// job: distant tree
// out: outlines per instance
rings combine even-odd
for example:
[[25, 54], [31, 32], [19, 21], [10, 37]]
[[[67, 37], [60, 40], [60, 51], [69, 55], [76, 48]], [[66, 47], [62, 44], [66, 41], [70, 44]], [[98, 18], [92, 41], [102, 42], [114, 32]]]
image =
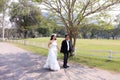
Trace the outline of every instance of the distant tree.
[[90, 24], [81, 25], [80, 30], [80, 32], [82, 36], [82, 38], [86, 39], [87, 38], [92, 38], [90, 39], [95, 38], [97, 38], [97, 35], [99, 31], [100, 27], [100, 26], [92, 23]]
[[[92, 20], [95, 21], [94, 23], [96, 27], [93, 28], [92, 33], [95, 32], [97, 34], [93, 37], [97, 37], [98, 39], [98, 37], [105, 38], [109, 39], [110, 37], [110, 30], [115, 28], [114, 27], [112, 24], [113, 20], [109, 14], [104, 11], [100, 13], [100, 14], [93, 16]], [[92, 35], [93, 35], [94, 34], [92, 34]]]
[[41, 19], [41, 22], [38, 26], [37, 32], [38, 31], [41, 35], [45, 36], [49, 36], [53, 33], [55, 28], [57, 29], [59, 27], [57, 23], [53, 18], [52, 15], [49, 15], [46, 17], [43, 16]]
[[48, 33], [50, 33], [48, 28], [40, 27], [38, 29], [37, 27], [37, 32], [43, 36], [47, 36], [51, 34]]

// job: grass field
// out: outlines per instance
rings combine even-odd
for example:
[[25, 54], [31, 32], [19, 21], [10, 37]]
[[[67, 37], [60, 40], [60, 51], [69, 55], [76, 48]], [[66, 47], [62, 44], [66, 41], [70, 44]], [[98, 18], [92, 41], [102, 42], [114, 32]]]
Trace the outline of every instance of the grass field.
[[[78, 39], [76, 45], [76, 52], [79, 56], [79, 54], [82, 55], [92, 55], [96, 56], [100, 57], [98, 56], [103, 57], [109, 57], [109, 52], [108, 51], [116, 52], [120, 52], [120, 40], [104, 40], [90, 39], [92, 40], [88, 39]], [[35, 39], [27, 39], [27, 41], [31, 42], [29, 43], [35, 42], [39, 44], [37, 45], [41, 45], [41, 43], [45, 44], [43, 45], [47, 47], [48, 41], [49, 43], [49, 38], [37, 38]], [[62, 38], [58, 38], [58, 40], [59, 46], [60, 46], [63, 39]], [[119, 57], [120, 59], [120, 54], [113, 54], [113, 57]], [[94, 51], [98, 50], [97, 51], [97, 52]]]
[[[119, 51], [120, 53], [120, 40], [102, 40], [98, 39], [100, 40], [94, 39], [89, 40], [91, 39], [77, 39], [76, 48], [83, 50], [106, 50]], [[44, 43], [48, 43], [49, 39], [50, 38], [34, 38], [36, 39], [33, 38], [31, 39], [27, 39], [27, 41], [33, 42]], [[57, 39], [59, 44], [60, 45], [63, 39], [64, 38], [59, 38]]]
[[[91, 39], [92, 40], [88, 39], [78, 39], [76, 45], [76, 54], [77, 52], [76, 56], [72, 57], [69, 58], [70, 61], [81, 64], [86, 65], [92, 67], [102, 68], [102, 69], [118, 72], [120, 72], [120, 58], [120, 54], [113, 54], [113, 57], [118, 57], [119, 59], [113, 59], [112, 61], [108, 61], [108, 58], [107, 58], [109, 55], [109, 53], [108, 52], [104, 52], [105, 51], [107, 50], [108, 51], [110, 50], [114, 52], [120, 52], [120, 40], [111, 40]], [[44, 48], [37, 47], [33, 46], [29, 46], [25, 45], [27, 46], [20, 44], [15, 44], [20, 47], [28, 50], [38, 54], [41, 54], [46, 56], [48, 51], [48, 49]], [[29, 43], [36, 42], [39, 44], [40, 43], [44, 43], [44, 44], [47, 48], [47, 44], [49, 40], [49, 38], [34, 38], [36, 39], [32, 38], [34, 39], [29, 39], [25, 40], [31, 42]], [[57, 39], [60, 46], [62, 39], [63, 41], [63, 38], [59, 38]], [[58, 58], [62, 59], [63, 55], [59, 53]], [[92, 50], [100, 50], [100, 51], [102, 50], [103, 52], [93, 52]], [[104, 56], [105, 58], [103, 58]], [[93, 55], [95, 56], [92, 56]]]

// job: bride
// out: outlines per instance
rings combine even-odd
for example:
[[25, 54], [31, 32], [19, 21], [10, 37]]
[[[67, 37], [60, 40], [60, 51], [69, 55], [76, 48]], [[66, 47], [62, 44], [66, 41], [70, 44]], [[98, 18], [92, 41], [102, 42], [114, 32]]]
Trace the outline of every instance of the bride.
[[45, 64], [44, 67], [45, 68], [52, 70], [56, 70], [54, 71], [59, 70], [60, 70], [60, 67], [57, 60], [57, 50], [59, 49], [57, 43], [56, 38], [56, 34], [53, 34], [50, 39], [50, 42], [48, 44], [49, 49], [48, 54], [48, 56]]

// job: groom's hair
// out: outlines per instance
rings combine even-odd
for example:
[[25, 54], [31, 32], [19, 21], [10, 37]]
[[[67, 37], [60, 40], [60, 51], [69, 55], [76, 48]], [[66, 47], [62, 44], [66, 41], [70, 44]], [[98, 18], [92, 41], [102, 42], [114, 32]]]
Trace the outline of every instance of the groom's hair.
[[66, 34], [65, 37], [65, 38], [70, 35]]

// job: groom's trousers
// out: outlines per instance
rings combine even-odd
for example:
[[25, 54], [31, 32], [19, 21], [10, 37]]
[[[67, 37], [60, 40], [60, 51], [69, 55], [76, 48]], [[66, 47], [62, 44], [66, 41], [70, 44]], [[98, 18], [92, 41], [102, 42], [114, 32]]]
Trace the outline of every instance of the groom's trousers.
[[68, 53], [64, 53], [64, 62], [63, 66], [66, 67], [67, 66], [68, 58]]

